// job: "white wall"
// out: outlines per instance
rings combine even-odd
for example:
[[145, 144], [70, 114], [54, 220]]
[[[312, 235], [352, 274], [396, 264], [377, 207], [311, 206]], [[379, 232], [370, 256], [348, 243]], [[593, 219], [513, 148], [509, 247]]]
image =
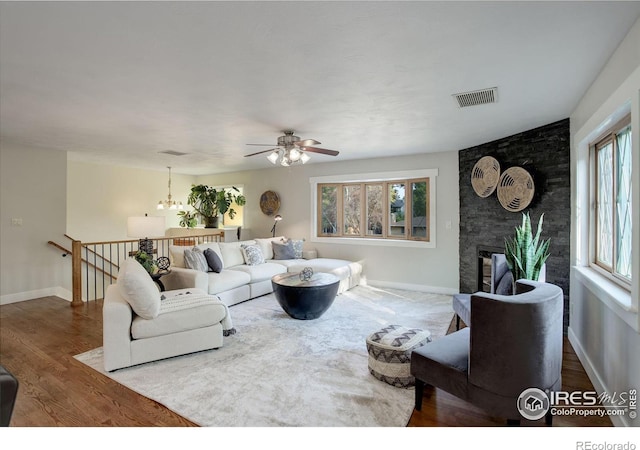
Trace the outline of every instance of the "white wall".
[[[192, 183], [200, 183], [212, 185], [242, 185], [248, 202], [244, 209], [242, 239], [268, 236], [273, 225], [272, 218], [263, 214], [259, 206], [260, 195], [267, 190], [274, 190], [280, 195], [282, 205], [279, 213], [285, 218], [278, 225], [278, 234], [307, 239], [306, 248], [316, 248], [321, 256], [365, 260], [367, 279], [376, 284], [452, 293], [457, 291], [459, 283], [458, 258], [458, 164], [457, 151], [404, 157], [342, 162], [319, 163], [287, 168], [279, 167], [261, 170], [196, 177], [172, 173], [172, 196], [185, 202]], [[436, 211], [437, 248], [418, 248], [374, 247], [364, 245], [310, 244], [310, 177], [332, 175], [421, 169], [438, 169]], [[75, 239], [85, 242], [126, 239], [126, 220], [128, 216], [141, 214], [164, 215], [168, 226], [179, 226], [176, 211], [155, 211], [158, 200], [167, 196], [168, 173], [68, 161], [68, 195], [67, 233]], [[451, 221], [451, 228], [444, 227], [447, 221]]]
[[[316, 248], [320, 256], [352, 259], [365, 261], [365, 274], [370, 283], [374, 284], [452, 293], [457, 292], [459, 283], [458, 258], [458, 233], [459, 211], [458, 186], [458, 161], [457, 152], [445, 152], [403, 157], [373, 159], [362, 161], [354, 161], [319, 163], [286, 168], [280, 167], [269, 169], [197, 177], [197, 182], [212, 185], [242, 184], [247, 198], [244, 215], [243, 239], [269, 236], [273, 222], [272, 218], [263, 214], [259, 207], [260, 196], [264, 191], [273, 190], [279, 194], [281, 201], [280, 213], [284, 218], [277, 226], [277, 235], [306, 239], [305, 248]], [[437, 248], [408, 248], [362, 245], [310, 243], [310, 220], [311, 214], [309, 177], [409, 170], [438, 169], [437, 185], [436, 216]], [[445, 226], [447, 221], [451, 221], [451, 229]]]
[[[0, 149], [0, 305], [35, 298], [54, 295], [69, 299], [71, 282], [70, 258], [62, 258], [62, 252], [47, 244], [48, 240], [63, 241], [65, 232], [66, 196], [66, 152], [15, 147], [2, 142]], [[20, 226], [12, 224], [12, 219], [22, 220]]]
[[[640, 19], [634, 26], [580, 102], [571, 116], [572, 156], [572, 247], [571, 255], [572, 269], [571, 282], [569, 339], [598, 392], [621, 392], [640, 388], [640, 323], [637, 310], [637, 301], [640, 290], [640, 226], [640, 45]], [[600, 278], [588, 267], [588, 232], [590, 208], [588, 190], [588, 144], [620, 116], [631, 110], [632, 134], [633, 234], [632, 249], [633, 283], [631, 293], [620, 293], [628, 299], [635, 299], [636, 310], [622, 307], [615, 300], [616, 292], [607, 281]], [[615, 425], [640, 425], [640, 419], [631, 420], [627, 415], [622, 418], [611, 418]]]
[[[127, 234], [127, 217], [132, 216], [141, 216], [146, 213], [150, 216], [165, 216], [167, 228], [180, 226], [177, 211], [167, 210], [157, 210], [157, 202], [167, 199], [168, 191], [169, 171], [153, 171], [106, 165], [68, 161], [68, 185], [67, 232], [73, 239], [88, 242], [131, 239]], [[196, 180], [194, 176], [177, 174], [173, 168], [171, 176], [172, 182], [171, 188], [172, 200], [182, 201], [187, 209], [186, 201], [191, 185]]]

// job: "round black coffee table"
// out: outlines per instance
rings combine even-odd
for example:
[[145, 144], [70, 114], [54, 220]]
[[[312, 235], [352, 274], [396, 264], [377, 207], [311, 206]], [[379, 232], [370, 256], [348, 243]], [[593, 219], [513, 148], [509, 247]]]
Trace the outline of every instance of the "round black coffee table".
[[318, 318], [327, 311], [332, 304], [337, 294], [340, 280], [337, 276], [326, 273], [314, 273], [310, 280], [306, 281], [301, 280], [299, 273], [288, 273], [274, 276], [271, 281], [276, 299], [285, 312], [292, 318], [306, 320]]

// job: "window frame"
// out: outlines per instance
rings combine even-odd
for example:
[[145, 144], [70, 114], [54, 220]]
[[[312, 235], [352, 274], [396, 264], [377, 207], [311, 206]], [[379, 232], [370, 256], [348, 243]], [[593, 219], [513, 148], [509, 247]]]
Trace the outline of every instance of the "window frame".
[[[589, 266], [627, 291], [631, 290], [633, 275], [628, 279], [616, 272], [617, 254], [617, 240], [618, 220], [615, 212], [618, 183], [617, 164], [618, 155], [617, 146], [617, 135], [629, 128], [631, 134], [631, 113], [627, 115], [610, 127], [596, 138], [590, 145], [590, 169], [591, 190], [590, 199], [592, 206], [591, 211], [589, 243]], [[599, 222], [598, 218], [599, 210], [599, 164], [598, 151], [605, 147], [609, 142], [612, 147], [612, 156], [611, 160], [612, 172], [612, 182], [611, 219], [612, 223], [611, 266], [599, 260], [598, 253], [601, 234], [599, 230]]]
[[[311, 241], [319, 243], [358, 244], [404, 247], [436, 248], [436, 222], [435, 218], [436, 206], [436, 185], [438, 173], [438, 169], [422, 169], [379, 173], [352, 174], [333, 176], [314, 177], [310, 178], [311, 204]], [[427, 181], [426, 199], [426, 237], [416, 237], [410, 236], [410, 223], [405, 228], [405, 236], [387, 236], [387, 229], [389, 220], [388, 183], [399, 182], [407, 183], [408, 189], [405, 196], [408, 215], [413, 213], [409, 210], [412, 192], [411, 188], [412, 183], [418, 181]], [[342, 186], [360, 184], [362, 196], [360, 203], [361, 228], [359, 235], [347, 235], [343, 233], [342, 200]], [[340, 194], [337, 201], [339, 230], [340, 234], [329, 235], [321, 233], [321, 203], [322, 193], [320, 186], [338, 185]], [[383, 184], [383, 212], [382, 219], [383, 235], [370, 235], [366, 233], [367, 223], [367, 186]]]

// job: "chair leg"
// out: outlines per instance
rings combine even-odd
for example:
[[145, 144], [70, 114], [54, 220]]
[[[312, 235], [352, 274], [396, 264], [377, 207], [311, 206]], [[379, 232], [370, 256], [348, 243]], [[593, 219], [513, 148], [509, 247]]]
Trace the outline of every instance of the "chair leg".
[[520, 426], [520, 420], [516, 419], [507, 419], [507, 426]]
[[418, 411], [422, 410], [421, 409], [424, 390], [425, 382], [422, 381], [416, 378], [415, 381], [415, 409]]
[[460, 318], [457, 314], [456, 316], [456, 330], [459, 330], [460, 328]]
[[552, 426], [553, 418], [553, 416], [550, 409], [546, 414], [545, 417], [545, 424], [548, 426]]

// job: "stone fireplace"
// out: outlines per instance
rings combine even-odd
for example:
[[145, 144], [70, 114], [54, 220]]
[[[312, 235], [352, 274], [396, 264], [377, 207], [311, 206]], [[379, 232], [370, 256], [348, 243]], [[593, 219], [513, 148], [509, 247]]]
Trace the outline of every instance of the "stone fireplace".
[[535, 186], [535, 195], [530, 205], [523, 212], [530, 212], [534, 233], [540, 216], [544, 213], [542, 238], [551, 238], [550, 256], [546, 263], [546, 281], [558, 285], [563, 289], [565, 300], [565, 329], [568, 324], [568, 306], [570, 259], [570, 200], [571, 196], [570, 177], [570, 138], [569, 119], [557, 122], [495, 141], [459, 151], [460, 244], [459, 248], [460, 292], [465, 293], [490, 290], [490, 255], [494, 252], [504, 253], [504, 239], [513, 236], [515, 228], [522, 223], [522, 212], [511, 213], [501, 206], [495, 193], [485, 198], [479, 197], [472, 188], [470, 176], [475, 163], [483, 156], [492, 156], [498, 160], [502, 171], [514, 166], [524, 167], [532, 176]]

